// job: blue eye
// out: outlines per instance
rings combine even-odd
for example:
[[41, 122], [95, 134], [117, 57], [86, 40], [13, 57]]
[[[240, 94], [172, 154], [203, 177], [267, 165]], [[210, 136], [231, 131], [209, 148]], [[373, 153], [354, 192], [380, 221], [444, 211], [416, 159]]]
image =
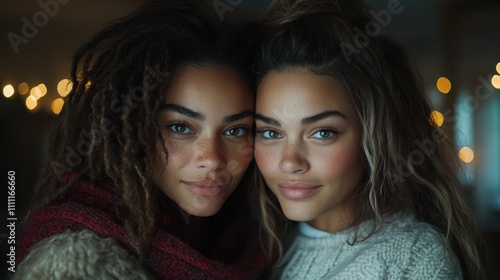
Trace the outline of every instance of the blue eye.
[[239, 137], [244, 136], [247, 134], [247, 129], [242, 127], [235, 127], [237, 128], [232, 128], [225, 131], [224, 134], [224, 135], [233, 136]]
[[330, 130], [318, 130], [311, 136], [314, 138], [321, 139], [325, 139], [334, 137], [336, 133]]
[[181, 124], [173, 124], [168, 126], [172, 132], [180, 134], [189, 134], [194, 132], [187, 126], [182, 124]]
[[283, 134], [282, 136], [279, 132], [272, 130], [262, 130], [257, 133], [260, 134], [262, 138], [267, 139], [278, 139], [283, 138]]

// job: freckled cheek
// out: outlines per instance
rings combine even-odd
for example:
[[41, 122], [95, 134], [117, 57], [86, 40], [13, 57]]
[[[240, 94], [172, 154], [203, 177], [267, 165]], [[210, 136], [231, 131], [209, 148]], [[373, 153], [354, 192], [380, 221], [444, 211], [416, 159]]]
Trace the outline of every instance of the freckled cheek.
[[330, 151], [324, 152], [313, 157], [312, 158], [318, 159], [316, 166], [320, 167], [323, 174], [330, 174], [334, 176], [342, 176], [344, 175], [349, 176], [359, 172], [362, 168], [360, 151], [355, 148], [341, 148]]
[[252, 141], [247, 141], [249, 142], [234, 144], [230, 144], [226, 149], [225, 153], [225, 157], [229, 163], [229, 169], [234, 173], [242, 173], [238, 175], [243, 175], [243, 174], [252, 160], [253, 158], [253, 145]]
[[262, 146], [257, 144], [255, 147], [255, 151], [254, 153], [256, 162], [261, 173], [266, 176], [268, 174], [278, 166], [278, 155], [272, 152], [272, 149], [267, 149]]
[[235, 142], [226, 141], [226, 147], [231, 150], [238, 155], [243, 155], [248, 156], [249, 154], [253, 157], [253, 139], [251, 138], [247, 138], [249, 139], [242, 140]]

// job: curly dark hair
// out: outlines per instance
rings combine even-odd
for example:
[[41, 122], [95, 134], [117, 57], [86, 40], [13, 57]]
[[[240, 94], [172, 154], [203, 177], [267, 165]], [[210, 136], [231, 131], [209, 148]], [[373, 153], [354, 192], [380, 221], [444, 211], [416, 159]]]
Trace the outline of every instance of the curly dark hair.
[[225, 24], [208, 21], [195, 6], [184, 1], [153, 2], [141, 7], [129, 15], [114, 22], [94, 36], [76, 52], [73, 59], [71, 73], [72, 89], [66, 100], [51, 138], [50, 151], [50, 165], [43, 170], [37, 183], [29, 216], [39, 207], [52, 203], [60, 198], [71, 182], [63, 182], [62, 174], [73, 173], [79, 178], [99, 183], [111, 183], [117, 186], [122, 198], [121, 204], [125, 210], [118, 213], [137, 251], [142, 252], [158, 218], [163, 195], [153, 183], [155, 156], [154, 149], [156, 140], [161, 137], [156, 120], [171, 76], [186, 66], [225, 65], [237, 71], [253, 86], [251, 63], [256, 42], [251, 34], [257, 34], [253, 24]]

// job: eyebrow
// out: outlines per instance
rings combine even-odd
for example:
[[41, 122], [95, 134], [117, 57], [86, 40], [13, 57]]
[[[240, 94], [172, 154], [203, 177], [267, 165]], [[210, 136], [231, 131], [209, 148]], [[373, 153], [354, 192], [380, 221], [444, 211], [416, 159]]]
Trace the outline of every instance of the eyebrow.
[[254, 114], [254, 112], [249, 110], [250, 111], [245, 111], [235, 114], [224, 117], [223, 122], [225, 123], [229, 123], [237, 121], [245, 118], [249, 116], [253, 116]]
[[[203, 113], [196, 112], [181, 105], [177, 104], [166, 104], [162, 106], [161, 111], [167, 110], [175, 112], [181, 114], [199, 121], [203, 121], [207, 118], [206, 117]], [[229, 123], [237, 121], [245, 118], [254, 115], [254, 112], [250, 110], [246, 111], [244, 111], [239, 113], [223, 117], [223, 122], [225, 123]]]
[[335, 110], [333, 111], [327, 111], [308, 117], [302, 119], [301, 124], [304, 125], [310, 124], [324, 119], [330, 117], [337, 117], [346, 118], [346, 116], [340, 112]]
[[205, 116], [203, 114], [196, 112], [181, 105], [175, 104], [164, 104], [161, 109], [161, 111], [167, 110], [175, 112], [186, 116], [193, 119], [201, 121], [205, 120]]
[[[302, 125], [307, 125], [324, 119], [330, 117], [337, 117], [346, 118], [346, 116], [340, 112], [335, 110], [333, 111], [327, 111], [308, 117], [302, 119], [301, 122]], [[277, 120], [273, 118], [265, 116], [260, 114], [256, 114], [254, 119], [264, 122], [264, 123], [276, 126], [281, 127], [281, 123]]]
[[255, 114], [255, 119], [258, 120], [259, 120], [267, 124], [276, 126], [281, 127], [281, 125], [279, 121], [273, 118], [267, 117], [263, 115], [259, 114]]

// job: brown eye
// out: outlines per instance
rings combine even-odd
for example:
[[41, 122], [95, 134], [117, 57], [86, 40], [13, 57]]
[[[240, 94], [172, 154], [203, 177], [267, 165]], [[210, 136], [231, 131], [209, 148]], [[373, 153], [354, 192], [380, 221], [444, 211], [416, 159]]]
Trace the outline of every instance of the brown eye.
[[237, 137], [245, 136], [247, 133], [247, 129], [242, 127], [238, 127], [236, 128], [232, 128], [225, 131], [224, 135], [233, 136], [239, 136]]
[[186, 134], [193, 133], [193, 132], [188, 126], [181, 124], [173, 124], [168, 126], [172, 132], [173, 131], [175, 133], [182, 134]]

